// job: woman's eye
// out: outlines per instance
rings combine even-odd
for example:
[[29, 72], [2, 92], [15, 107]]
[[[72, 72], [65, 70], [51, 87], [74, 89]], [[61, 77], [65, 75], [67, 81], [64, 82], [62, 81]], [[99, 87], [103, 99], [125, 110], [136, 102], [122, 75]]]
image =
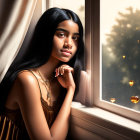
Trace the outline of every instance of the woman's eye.
[[71, 38], [73, 38], [73, 39], [77, 41], [79, 37], [75, 36]]
[[59, 33], [58, 36], [60, 37], [64, 37], [66, 35], [63, 33]]

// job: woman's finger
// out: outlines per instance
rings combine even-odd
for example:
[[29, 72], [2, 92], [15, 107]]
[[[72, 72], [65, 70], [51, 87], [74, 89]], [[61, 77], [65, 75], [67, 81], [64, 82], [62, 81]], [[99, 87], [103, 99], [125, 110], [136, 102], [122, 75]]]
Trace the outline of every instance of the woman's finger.
[[64, 67], [61, 66], [60, 69], [60, 74], [63, 75], [64, 73]]
[[72, 75], [74, 73], [74, 69], [68, 65], [64, 65], [66, 64], [59, 66], [61, 67], [56, 68], [55, 72], [56, 72], [55, 78], [56, 77], [60, 75], [64, 75], [65, 72], [72, 72]]
[[56, 68], [55, 73], [55, 77], [57, 77], [59, 75], [58, 70], [58, 68]]

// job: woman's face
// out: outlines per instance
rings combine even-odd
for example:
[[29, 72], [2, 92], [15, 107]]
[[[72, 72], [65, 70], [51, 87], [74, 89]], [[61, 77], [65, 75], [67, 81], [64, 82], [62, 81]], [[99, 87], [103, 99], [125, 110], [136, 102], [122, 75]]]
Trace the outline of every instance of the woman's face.
[[71, 20], [66, 20], [58, 24], [58, 28], [57, 26], [56, 31], [54, 35], [53, 42], [52, 54], [51, 55], [52, 57], [59, 60], [60, 61], [64, 62], [68, 62], [75, 54], [77, 50], [78, 45], [79, 33], [79, 28], [77, 24]]

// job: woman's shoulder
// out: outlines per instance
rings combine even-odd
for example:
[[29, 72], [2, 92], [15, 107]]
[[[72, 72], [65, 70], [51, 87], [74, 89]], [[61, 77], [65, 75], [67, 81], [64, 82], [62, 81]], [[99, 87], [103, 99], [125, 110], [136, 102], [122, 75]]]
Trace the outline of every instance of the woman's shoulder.
[[18, 92], [17, 96], [19, 101], [17, 102], [23, 102], [20, 100], [24, 100], [23, 99], [25, 100], [28, 99], [26, 100], [30, 101], [35, 98], [41, 99], [40, 98], [40, 90], [39, 85], [37, 79], [33, 73], [34, 72], [32, 72], [29, 70], [24, 70], [20, 72], [17, 75], [17, 77], [15, 83], [15, 87], [17, 90], [17, 94]]
[[36, 84], [37, 83], [37, 79], [31, 70], [24, 70], [20, 71], [17, 75], [17, 76], [16, 80], [21, 83], [26, 84]]
[[16, 78], [10, 91], [8, 95], [7, 101], [6, 102], [6, 106], [11, 109], [15, 109], [20, 107], [17, 107], [17, 104], [19, 104], [19, 99], [20, 101], [21, 102], [26, 100], [23, 100], [29, 98], [31, 95], [33, 95], [31, 96], [37, 95], [38, 98], [39, 96], [38, 94], [34, 94], [37, 93], [34, 91], [39, 91], [38, 89], [38, 85], [37, 81], [35, 77], [31, 72], [27, 70], [24, 70], [18, 73]]
[[23, 94], [28, 94], [30, 91], [30, 95], [31, 93], [35, 93], [35, 91], [40, 91], [39, 86], [38, 80], [32, 71], [28, 70], [24, 70], [20, 72], [17, 74], [17, 77], [15, 81], [15, 84], [19, 91], [25, 93]]

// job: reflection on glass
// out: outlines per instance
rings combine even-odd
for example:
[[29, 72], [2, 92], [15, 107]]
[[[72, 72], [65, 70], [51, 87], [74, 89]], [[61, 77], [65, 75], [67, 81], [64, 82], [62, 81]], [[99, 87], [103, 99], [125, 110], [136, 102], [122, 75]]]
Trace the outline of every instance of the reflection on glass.
[[[100, 30], [101, 38], [101, 49], [102, 59], [101, 57], [102, 65], [102, 99], [110, 102], [112, 97], [115, 98], [115, 104], [121, 105], [135, 110], [140, 111], [140, 104], [139, 99], [135, 98], [140, 96], [140, 11], [139, 0], [101, 0], [100, 10], [101, 16], [101, 22], [100, 26], [101, 32]], [[138, 103], [133, 103], [136, 101]]]

